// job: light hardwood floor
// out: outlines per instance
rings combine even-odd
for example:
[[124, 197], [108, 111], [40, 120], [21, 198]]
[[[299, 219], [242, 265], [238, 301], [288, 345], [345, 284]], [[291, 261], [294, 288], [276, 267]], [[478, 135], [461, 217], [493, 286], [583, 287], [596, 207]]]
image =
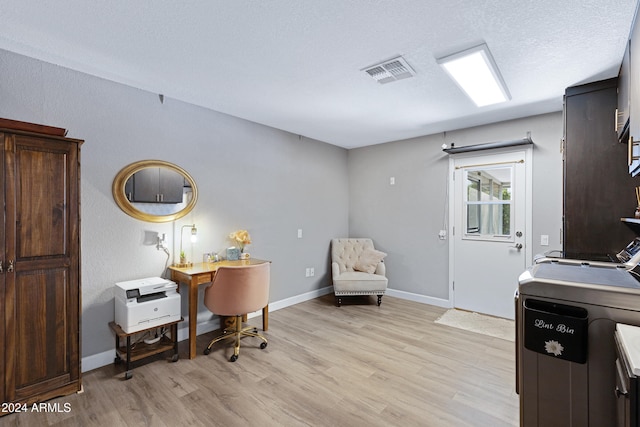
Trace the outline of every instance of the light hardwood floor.
[[[244, 338], [237, 363], [227, 362], [233, 348], [222, 343], [207, 356], [201, 354], [212, 334], [198, 336], [198, 357], [192, 360], [185, 359], [187, 347], [181, 342], [181, 359], [175, 364], [161, 358], [135, 367], [132, 380], [123, 381], [123, 366], [107, 366], [83, 374], [84, 393], [49, 400], [69, 408], [70, 412], [13, 414], [0, 418], [1, 426], [371, 426], [518, 426], [518, 397], [515, 391], [514, 343], [433, 323], [446, 309], [386, 296], [379, 308], [374, 301], [348, 300], [339, 308], [334, 306], [332, 294], [270, 313], [267, 349], [260, 350], [257, 338]], [[261, 326], [260, 317], [249, 320], [252, 325]]]

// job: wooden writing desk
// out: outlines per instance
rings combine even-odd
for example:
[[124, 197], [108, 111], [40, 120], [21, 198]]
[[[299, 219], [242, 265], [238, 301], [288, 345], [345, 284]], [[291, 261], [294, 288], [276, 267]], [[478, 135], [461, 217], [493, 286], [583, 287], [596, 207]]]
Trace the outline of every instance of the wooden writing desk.
[[[259, 264], [271, 261], [256, 259], [247, 259], [249, 260], [227, 261], [222, 261], [213, 263], [197, 263], [185, 268], [181, 268], [174, 266], [170, 266], [171, 276], [171, 280], [188, 286], [189, 324], [189, 358], [192, 359], [196, 357], [197, 313], [198, 305], [198, 289], [199, 285], [212, 282], [213, 278], [217, 269], [221, 266], [237, 266]], [[263, 321], [263, 330], [268, 330], [268, 305], [262, 309]]]

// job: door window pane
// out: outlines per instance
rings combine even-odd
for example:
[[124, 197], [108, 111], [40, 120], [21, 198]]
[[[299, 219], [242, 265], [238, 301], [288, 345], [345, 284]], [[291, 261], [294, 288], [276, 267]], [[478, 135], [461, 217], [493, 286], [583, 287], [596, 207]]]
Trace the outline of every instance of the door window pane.
[[469, 237], [498, 238], [503, 239], [511, 236], [512, 213], [511, 204], [513, 196], [512, 189], [513, 166], [490, 167], [479, 169], [465, 169], [465, 176], [467, 189], [465, 193], [466, 217], [466, 225], [465, 236]]

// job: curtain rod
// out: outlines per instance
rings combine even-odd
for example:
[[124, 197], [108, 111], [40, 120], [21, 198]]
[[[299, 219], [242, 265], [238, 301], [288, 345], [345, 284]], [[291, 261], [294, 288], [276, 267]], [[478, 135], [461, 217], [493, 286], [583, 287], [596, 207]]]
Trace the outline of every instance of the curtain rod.
[[459, 147], [444, 148], [443, 151], [449, 154], [453, 154], [476, 151], [498, 148], [510, 147], [522, 145], [534, 144], [529, 134], [526, 138], [508, 141], [503, 141], [477, 144]]

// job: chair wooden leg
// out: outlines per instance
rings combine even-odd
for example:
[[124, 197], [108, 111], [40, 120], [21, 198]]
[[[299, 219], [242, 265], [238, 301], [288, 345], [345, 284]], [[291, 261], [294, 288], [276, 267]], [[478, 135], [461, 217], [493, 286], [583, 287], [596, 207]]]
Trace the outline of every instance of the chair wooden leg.
[[380, 306], [381, 304], [382, 295], [378, 295], [377, 298], [377, 305]]

